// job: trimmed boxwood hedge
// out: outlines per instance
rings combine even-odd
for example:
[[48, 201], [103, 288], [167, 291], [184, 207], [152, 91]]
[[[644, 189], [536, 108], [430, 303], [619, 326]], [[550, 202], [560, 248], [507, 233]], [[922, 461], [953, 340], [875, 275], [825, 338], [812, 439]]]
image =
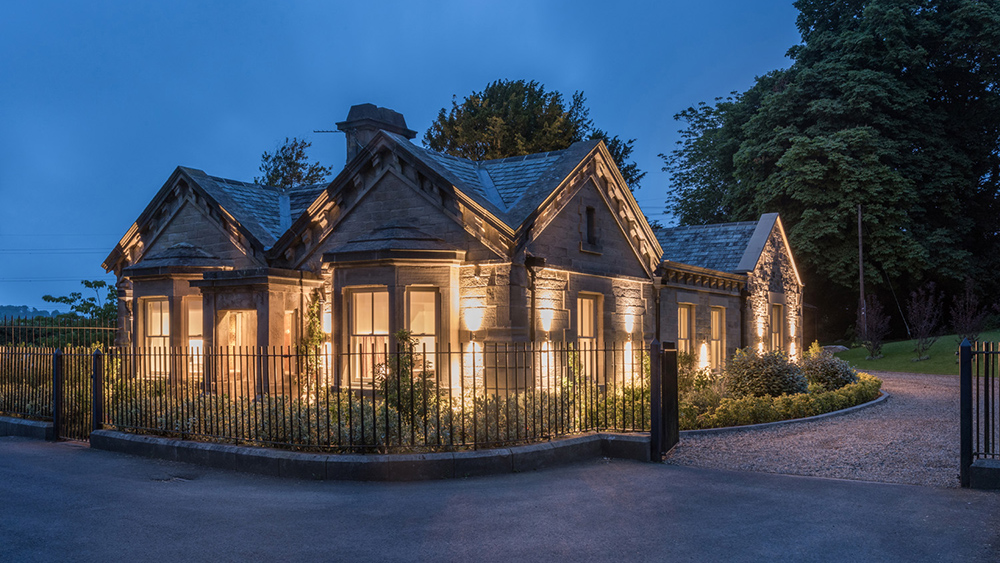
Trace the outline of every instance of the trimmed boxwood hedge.
[[764, 396], [746, 396], [739, 398], [722, 398], [717, 408], [698, 415], [698, 409], [690, 405], [682, 405], [680, 425], [682, 430], [714, 428], [765, 423], [813, 416], [847, 408], [871, 401], [878, 397], [882, 381], [876, 377], [866, 373], [858, 373], [856, 383], [852, 383], [835, 390], [815, 393], [784, 394], [776, 397]]

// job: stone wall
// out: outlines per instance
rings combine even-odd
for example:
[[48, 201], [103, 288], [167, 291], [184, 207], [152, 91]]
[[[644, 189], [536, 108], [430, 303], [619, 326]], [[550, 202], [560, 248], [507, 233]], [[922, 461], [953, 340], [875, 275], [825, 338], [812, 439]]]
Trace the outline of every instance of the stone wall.
[[783, 306], [784, 319], [782, 348], [792, 357], [798, 357], [802, 351], [802, 287], [798, 282], [792, 259], [788, 253], [780, 229], [776, 226], [769, 235], [755, 269], [748, 277], [745, 323], [744, 328], [747, 335], [748, 345], [759, 351], [770, 350], [770, 314], [772, 305], [779, 304]]

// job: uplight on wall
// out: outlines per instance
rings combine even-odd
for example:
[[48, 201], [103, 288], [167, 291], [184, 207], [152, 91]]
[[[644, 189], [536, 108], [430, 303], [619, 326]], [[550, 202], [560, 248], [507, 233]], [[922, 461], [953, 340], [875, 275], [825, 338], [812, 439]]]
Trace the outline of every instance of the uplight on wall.
[[539, 318], [541, 322], [542, 331], [549, 332], [552, 326], [552, 322], [554, 318], [554, 309], [541, 309], [539, 312]]
[[698, 362], [698, 370], [710, 368], [709, 349], [707, 342], [702, 342], [702, 343], [699, 349]]
[[328, 335], [332, 333], [332, 311], [328, 309], [323, 313], [322, 318], [322, 329], [324, 333]]
[[482, 327], [485, 314], [485, 307], [468, 307], [463, 310], [463, 315], [466, 327], [466, 329], [472, 332], [479, 331]]
[[630, 314], [626, 314], [624, 320], [625, 326], [625, 330], [628, 334], [630, 339], [635, 326], [635, 316]]

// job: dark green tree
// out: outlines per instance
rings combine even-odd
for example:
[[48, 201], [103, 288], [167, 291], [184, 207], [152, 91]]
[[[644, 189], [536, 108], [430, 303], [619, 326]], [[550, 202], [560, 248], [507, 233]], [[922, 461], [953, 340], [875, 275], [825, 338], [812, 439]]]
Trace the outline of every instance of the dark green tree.
[[980, 278], [1000, 265], [995, 258], [972, 261], [973, 255], [996, 256], [998, 225], [998, 189], [1000, 185], [1000, 4], [995, 0], [798, 0], [801, 44], [790, 48], [791, 68], [761, 77], [749, 92], [677, 114], [687, 125], [679, 148], [665, 158], [666, 169], [675, 176], [670, 191], [677, 200], [671, 208], [684, 224], [751, 219], [764, 212], [780, 211], [812, 295], [843, 299], [857, 288], [857, 205], [863, 205], [867, 268], [907, 292], [929, 279], [956, 288], [970, 271]]
[[423, 137], [424, 143], [431, 149], [474, 160], [488, 160], [565, 149], [575, 142], [587, 139], [603, 139], [631, 190], [637, 189], [644, 174], [634, 162], [628, 162], [631, 156], [635, 139], [623, 140], [594, 127], [582, 92], [576, 91], [568, 104], [560, 92], [549, 92], [538, 82], [521, 80], [511, 81], [497, 80], [479, 92], [474, 92], [459, 102], [453, 97], [451, 110], [442, 109]]
[[265, 151], [262, 155], [259, 169], [263, 176], [253, 178], [255, 183], [276, 187], [286, 190], [294, 187], [322, 183], [331, 172], [330, 167], [325, 167], [317, 163], [309, 163], [306, 151], [311, 145], [309, 141], [286, 137], [285, 142], [272, 153]]
[[47, 302], [65, 304], [70, 306], [70, 316], [80, 317], [106, 324], [113, 323], [117, 317], [117, 297], [115, 289], [106, 282], [101, 280], [82, 280], [81, 284], [94, 292], [94, 296], [84, 298], [81, 292], [73, 292], [68, 296], [59, 296], [45, 295], [41, 298]]

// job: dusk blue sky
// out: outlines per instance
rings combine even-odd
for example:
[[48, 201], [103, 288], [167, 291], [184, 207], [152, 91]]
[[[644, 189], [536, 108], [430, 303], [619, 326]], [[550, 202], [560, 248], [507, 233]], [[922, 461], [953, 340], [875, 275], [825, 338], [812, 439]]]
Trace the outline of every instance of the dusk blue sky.
[[790, 64], [784, 53], [799, 40], [791, 0], [723, 0], [636, 2], [482, 2], [206, 2], [33, 2], [5, 2], [0, 29], [0, 303], [54, 309], [40, 296], [83, 291], [80, 279], [113, 279], [100, 264], [178, 164], [203, 170], [213, 175], [249, 181], [257, 174], [262, 151], [274, 149], [286, 136], [312, 140], [311, 159], [338, 169], [345, 163], [344, 135], [312, 133], [345, 119], [350, 105], [369, 102], [401, 112], [420, 140], [440, 109], [496, 79], [533, 79], [568, 96], [582, 89], [595, 125], [623, 138], [636, 138], [634, 159], [647, 174], [635, 195], [647, 216], [671, 223], [662, 213], [669, 179], [657, 154], [674, 149], [680, 126], [672, 117], [683, 108], [752, 86], [754, 77]]

